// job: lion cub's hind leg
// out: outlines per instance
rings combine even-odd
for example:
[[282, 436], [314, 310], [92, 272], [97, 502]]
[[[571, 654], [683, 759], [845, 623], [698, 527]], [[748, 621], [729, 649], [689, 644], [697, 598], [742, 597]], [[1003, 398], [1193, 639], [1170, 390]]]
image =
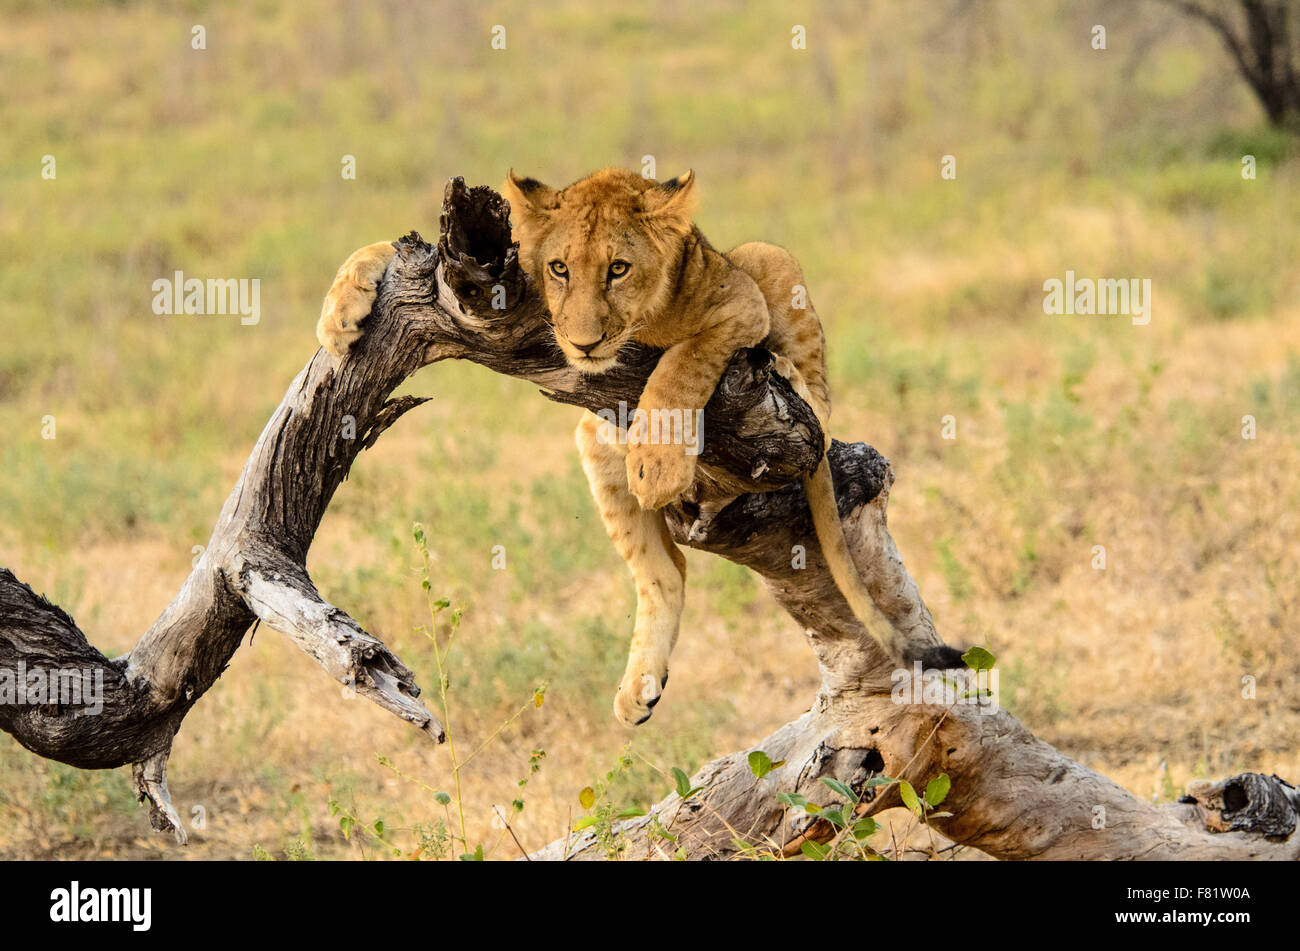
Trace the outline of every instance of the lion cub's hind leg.
[[630, 727], [646, 721], [660, 698], [667, 680], [669, 657], [678, 636], [684, 600], [686, 561], [671, 538], [662, 512], [643, 510], [627, 485], [624, 447], [599, 440], [600, 419], [587, 412], [577, 427], [576, 438], [589, 484], [609, 536], [634, 576], [637, 600], [636, 617], [627, 666], [615, 697], [614, 710], [617, 720]]
[[377, 287], [397, 249], [390, 243], [382, 242], [366, 246], [352, 253], [340, 268], [324, 301], [317, 327], [317, 335], [319, 343], [337, 357], [345, 355], [350, 347], [362, 334], [360, 324], [368, 317], [377, 293]]

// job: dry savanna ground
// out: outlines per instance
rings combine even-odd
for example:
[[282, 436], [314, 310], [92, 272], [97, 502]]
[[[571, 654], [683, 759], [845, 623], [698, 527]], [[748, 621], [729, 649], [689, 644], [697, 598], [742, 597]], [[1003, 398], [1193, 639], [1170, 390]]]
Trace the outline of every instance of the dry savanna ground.
[[[1168, 801], [1190, 780], [1252, 769], [1300, 778], [1297, 628], [1300, 624], [1300, 163], [1293, 143], [1268, 128], [1213, 37], [1156, 4], [645, 3], [609, 12], [587, 4], [255, 4], [241, 10], [206, 2], [37, 5], [9, 0], [0, 39], [5, 129], [0, 152], [0, 563], [66, 608], [107, 654], [127, 651], [176, 592], [268, 414], [312, 350], [315, 313], [336, 266], [358, 244], [435, 227], [442, 184], [453, 173], [494, 185], [509, 167], [558, 182], [653, 154], [662, 177], [693, 166], [703, 189], [700, 224], [719, 247], [763, 237], [797, 253], [828, 329], [837, 437], [870, 441], [895, 463], [890, 530], [947, 640], [988, 646], [999, 658], [1003, 702], [1040, 736], [1142, 796]], [[691, 552], [688, 606], [669, 691], [648, 725], [627, 733], [609, 712], [634, 608], [632, 588], [589, 503], [570, 437], [577, 411], [548, 404], [530, 387], [470, 366], [438, 365], [404, 387], [432, 398], [365, 453], [328, 512], [308, 564], [323, 593], [392, 645], [434, 698], [438, 679], [413, 524], [424, 525], [431, 557], [431, 594], [462, 614], [448, 661], [450, 724], [463, 767], [456, 790], [447, 747], [425, 746], [408, 727], [343, 690], [275, 631], [262, 626], [184, 723], [168, 771], [176, 803], [196, 824], [186, 851], [153, 832], [131, 796], [127, 769], [83, 773], [0, 743], [0, 857], [384, 858], [387, 841], [407, 854], [459, 854], [460, 802], [470, 845], [507, 859], [519, 850], [492, 822], [492, 806], [524, 802], [511, 827], [526, 848], [550, 842], [586, 813], [578, 792], [594, 783], [613, 807], [648, 806], [672, 787], [667, 773], [746, 746], [808, 708], [818, 676], [798, 629], [744, 570]], [[261, 322], [154, 315], [152, 281], [180, 269], [189, 276], [261, 279]], [[1046, 316], [1042, 283], [1066, 274], [1151, 279], [1152, 320]], [[792, 23], [807, 26], [808, 50], [790, 49]], [[1107, 23], [1108, 49], [1092, 50], [1089, 29]], [[940, 178], [941, 156], [955, 156], [957, 178]], [[1242, 155], [1257, 156], [1257, 178], [1242, 178]], [[507, 49], [490, 48], [496, 24], [507, 27]], [[341, 178], [343, 155], [356, 156], [356, 179]], [[205, 27], [206, 50], [191, 48], [193, 25]], [[41, 178], [43, 156], [55, 156], [57, 177]]]

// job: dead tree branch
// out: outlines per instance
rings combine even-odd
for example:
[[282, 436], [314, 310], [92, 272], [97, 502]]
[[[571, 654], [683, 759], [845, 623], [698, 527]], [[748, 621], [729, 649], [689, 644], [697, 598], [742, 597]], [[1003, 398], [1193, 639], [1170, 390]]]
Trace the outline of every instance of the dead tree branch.
[[[552, 342], [545, 308], [517, 262], [504, 201], [488, 188], [468, 188], [457, 178], [448, 185], [437, 248], [413, 233], [400, 240], [363, 338], [344, 361], [318, 350], [293, 383], [259, 439], [190, 578], [129, 654], [110, 660], [93, 648], [69, 616], [0, 568], [0, 670], [75, 671], [102, 679], [102, 711], [86, 703], [0, 704], [0, 727], [39, 755], [89, 769], [133, 764], [136, 788], [156, 827], [185, 838], [167, 793], [165, 770], [173, 738], [190, 709], [222, 673], [250, 625], [259, 620], [286, 633], [335, 678], [439, 740], [443, 730], [422, 704], [411, 671], [352, 618], [320, 597], [303, 567], [322, 514], [357, 456], [420, 399], [389, 397], [406, 376], [431, 363], [455, 357], [538, 383], [550, 398], [595, 410], [635, 404], [659, 354], [633, 347], [616, 372], [590, 378], [569, 368]], [[740, 495], [689, 543], [754, 569], [806, 632], [822, 669], [823, 685], [810, 711], [757, 746], [785, 765], [758, 781], [739, 752], [703, 767], [694, 782], [706, 788], [684, 804], [671, 795], [654, 812], [692, 858], [734, 853], [733, 831], [786, 848], [802, 839], [827, 836], [814, 820], [793, 820], [775, 798], [777, 790], [823, 796], [823, 775], [863, 790], [867, 812], [893, 804], [897, 794], [865, 788], [871, 776], [952, 776], [951, 818], [934, 823], [948, 837], [1006, 858], [1297, 857], [1296, 793], [1281, 781], [1247, 775], [1193, 791], [1195, 802], [1154, 808], [1036, 739], [1008, 713], [892, 701], [893, 667], [843, 602], [821, 557], [798, 477], [815, 466], [823, 438], [815, 417], [759, 349], [737, 352], [706, 412], [709, 426], [692, 497], [667, 512], [674, 537], [685, 544], [702, 501]], [[885, 509], [893, 474], [887, 461], [867, 445], [833, 445], [832, 470], [856, 563], [889, 622], [936, 646], [942, 642], [886, 528]], [[645, 817], [620, 825], [627, 856], [652, 857], [659, 853]], [[539, 851], [539, 858], [599, 858], [591, 839], [578, 838]], [[795, 545], [806, 551], [806, 568], [792, 567]]]

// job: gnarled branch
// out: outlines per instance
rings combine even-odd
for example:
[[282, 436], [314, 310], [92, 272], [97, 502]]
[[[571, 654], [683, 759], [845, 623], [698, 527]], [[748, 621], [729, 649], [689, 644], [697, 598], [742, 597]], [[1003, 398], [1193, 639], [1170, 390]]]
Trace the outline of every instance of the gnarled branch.
[[[217, 521], [208, 545], [181, 590], [129, 654], [111, 661], [93, 648], [71, 618], [0, 568], [0, 670], [83, 671], [100, 680], [102, 711], [86, 703], [0, 704], [0, 726], [33, 752], [87, 769], [133, 764], [136, 786], [155, 826], [184, 837], [166, 791], [165, 768], [173, 737], [190, 709], [219, 676], [255, 619], [285, 632], [332, 675], [439, 740], [442, 729], [421, 703], [410, 669], [352, 619], [320, 598], [304, 569], [306, 553], [326, 507], [358, 454], [420, 400], [389, 396], [406, 377], [427, 364], [456, 357], [538, 383], [550, 398], [596, 410], [635, 404], [659, 354], [641, 347], [625, 350], [618, 370], [592, 378], [570, 369], [553, 343], [543, 304], [517, 262], [504, 201], [488, 188], [468, 188], [457, 178], [448, 185], [436, 248], [413, 233], [400, 240], [362, 339], [342, 362], [319, 350], [296, 378], [260, 438]], [[862, 792], [864, 813], [897, 803], [894, 787], [867, 787], [872, 776], [952, 776], [951, 817], [934, 823], [948, 837], [1005, 858], [1297, 857], [1296, 794], [1286, 783], [1249, 774], [1189, 791], [1190, 802], [1152, 807], [1038, 740], [1009, 714], [982, 706], [892, 702], [896, 671], [842, 599], [823, 561], [798, 477], [816, 466], [823, 438], [816, 419], [760, 349], [735, 354], [705, 412], [708, 425], [696, 484], [685, 501], [666, 510], [675, 539], [753, 568], [806, 632], [822, 670], [822, 687], [811, 710], [757, 745], [783, 766], [758, 781], [740, 752], [706, 765], [694, 781], [705, 789], [684, 803], [672, 795], [653, 811], [692, 858], [736, 852], [735, 833], [785, 849], [829, 834], [814, 818], [793, 819], [775, 798], [777, 790], [825, 798], [820, 778], [833, 777]], [[893, 475], [887, 461], [869, 446], [835, 444], [829, 453], [839, 504], [857, 566], [886, 618], [913, 638], [942, 642], [886, 528], [886, 504]], [[643, 817], [618, 828], [628, 856], [654, 857], [658, 840]], [[598, 858], [589, 837], [553, 843], [536, 858]], [[700, 503], [735, 497], [702, 531], [697, 521]], [[795, 569], [790, 554], [797, 544], [806, 550], [806, 567]]]
[[[34, 753], [83, 768], [110, 768], [133, 763], [137, 796], [150, 806], [152, 824], [185, 840], [166, 788], [165, 769], [173, 738], [192, 707], [221, 675], [252, 624], [259, 620], [286, 633], [333, 677], [441, 742], [442, 727], [423, 705], [412, 671], [347, 613], [321, 599], [304, 568], [307, 552], [326, 508], [357, 456], [421, 399], [388, 397], [409, 374], [435, 361], [459, 356], [540, 383], [553, 398], [576, 402], [625, 399], [633, 405], [659, 354], [642, 348], [629, 353], [623, 370], [606, 378], [604, 393], [586, 392], [583, 377], [568, 367], [550, 339], [544, 306], [531, 293], [511, 246], [506, 204], [489, 189], [469, 189], [458, 179], [449, 186], [438, 248], [412, 234], [403, 239], [365, 337], [342, 362], [319, 350], [296, 377], [257, 442], [193, 571], [176, 596], [128, 654], [111, 660], [95, 649], [70, 617], [0, 568], [0, 727]], [[704, 449], [701, 484], [712, 494], [774, 488], [815, 464], [822, 434], [811, 411], [771, 369], [768, 355], [752, 350], [736, 356], [713, 403], [713, 432]], [[24, 695], [27, 680], [75, 684], [79, 692], [50, 698]], [[17, 696], [4, 698], [4, 671], [23, 684]], [[508, 307], [490, 306], [499, 288], [507, 292]]]

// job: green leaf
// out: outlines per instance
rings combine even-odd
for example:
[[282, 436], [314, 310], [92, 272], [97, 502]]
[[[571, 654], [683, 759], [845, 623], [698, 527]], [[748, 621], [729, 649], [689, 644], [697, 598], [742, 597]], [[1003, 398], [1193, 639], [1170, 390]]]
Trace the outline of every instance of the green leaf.
[[801, 852], [810, 859], [816, 861], [825, 861], [831, 852], [830, 846], [811, 841], [804, 841], [801, 845]]
[[761, 779], [772, 771], [774, 764], [768, 755], [764, 751], [754, 750], [748, 756], [748, 763], [752, 773], [758, 778]]
[[792, 808], [802, 810], [810, 814], [817, 813], [822, 809], [817, 804], [811, 803], [801, 794], [789, 794], [782, 792], [778, 794], [778, 801]]
[[638, 807], [634, 806], [625, 809], [618, 813], [616, 817], [620, 819], [638, 817], [646, 815], [646, 811]]
[[864, 789], [868, 789], [887, 785], [891, 785], [899, 781], [896, 779], [884, 776], [869, 778], [863, 785]]
[[982, 670], [989, 670], [994, 667], [996, 660], [993, 654], [984, 648], [974, 646], [961, 656], [968, 667], [977, 671]]
[[340, 829], [346, 840], [350, 840], [350, 835], [356, 821], [351, 817], [346, 815], [341, 817], [339, 821]]
[[373, 826], [374, 831], [376, 835], [382, 838], [384, 831], [384, 824], [382, 820], [376, 820]]
[[578, 821], [573, 827], [573, 831], [577, 832], [596, 824], [599, 820], [599, 817], [595, 816], [588, 816], [580, 819]]
[[842, 827], [847, 824], [844, 812], [841, 808], [828, 808], [819, 813], [820, 818], [830, 823], [837, 828]]
[[482, 844], [480, 843], [473, 853], [460, 854], [459, 859], [462, 861], [467, 861], [480, 862], [484, 861], [484, 853]]
[[900, 795], [904, 805], [915, 814], [919, 817], [923, 815], [921, 804], [915, 791], [911, 785], [906, 781], [900, 781], [899, 788]]
[[783, 792], [779, 792], [777, 797], [779, 802], [793, 808], [804, 808], [807, 804], [806, 798], [801, 794], [790, 794]]
[[822, 777], [821, 782], [843, 797], [847, 802], [856, 804], [858, 800], [858, 796], [854, 793], [852, 789], [842, 782], [831, 777]]
[[579, 794], [579, 800], [583, 809], [590, 809], [594, 805], [595, 799], [595, 794], [593, 788], [589, 786], [583, 788]]
[[858, 839], [863, 839], [873, 834], [878, 830], [879, 826], [875, 819], [871, 817], [864, 817], [856, 822], [853, 827], [854, 836]]
[[937, 806], [946, 798], [951, 787], [950, 779], [945, 772], [930, 780], [926, 787], [925, 794], [925, 800], [931, 806]]
[[686, 861], [688, 856], [685, 847], [678, 849], [674, 856], [674, 861]]
[[677, 794], [684, 800], [688, 798], [691, 794], [692, 788], [690, 784], [690, 778], [684, 771], [677, 767], [673, 767], [672, 772], [675, 781]]

